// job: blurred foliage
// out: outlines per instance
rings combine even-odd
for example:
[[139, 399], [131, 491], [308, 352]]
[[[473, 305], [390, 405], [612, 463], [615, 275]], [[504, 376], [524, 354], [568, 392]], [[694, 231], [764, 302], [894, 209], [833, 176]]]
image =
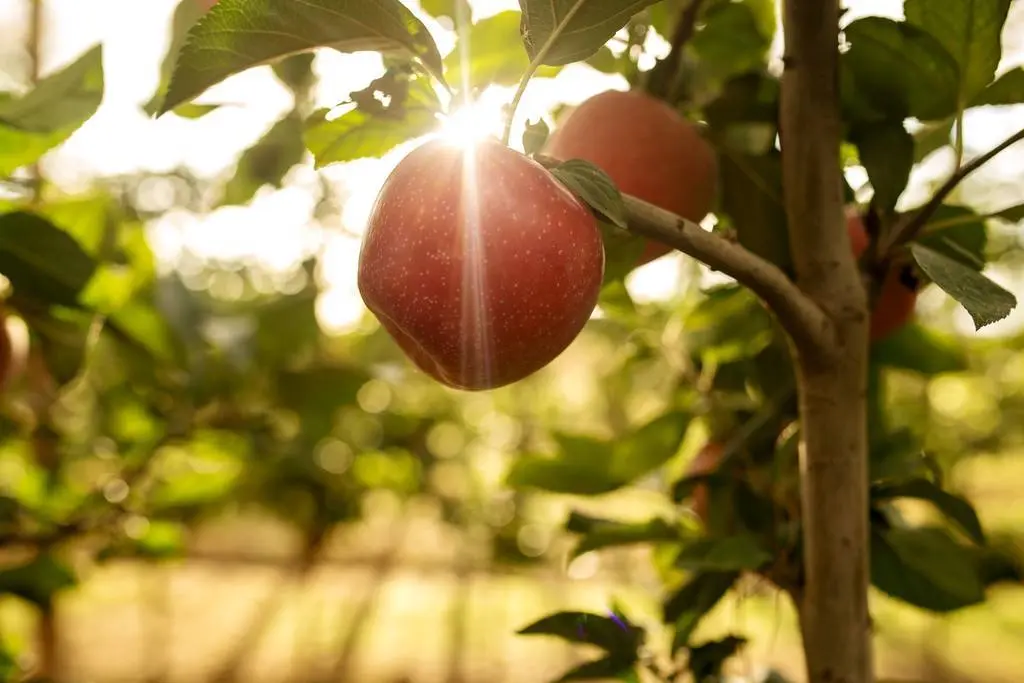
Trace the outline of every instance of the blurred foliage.
[[[181, 0], [159, 86], [145, 111], [197, 118], [218, 108], [190, 100], [227, 76], [269, 61], [294, 105], [240, 156], [231, 177], [211, 188], [184, 173], [98, 179], [87, 193], [69, 195], [18, 175], [66, 139], [96, 111], [103, 93], [102, 49], [95, 47], [27, 92], [0, 96], [0, 179], [15, 189], [0, 209], [0, 272], [6, 277], [8, 328], [25, 323], [29, 344], [10, 355], [0, 413], [0, 544], [13, 554], [0, 571], [0, 591], [47, 610], [97, 564], [126, 556], [154, 562], [187, 555], [199, 525], [224, 515], [256, 510], [288, 523], [303, 539], [303, 557], [313, 562], [330, 532], [378, 513], [382, 502], [434, 501], [446, 525], [483, 536], [489, 561], [526, 566], [634, 545], [652, 546], [672, 645], [657, 663], [648, 657], [647, 631], [616, 608], [603, 615], [569, 611], [541, 618], [520, 633], [556, 637], [603, 651], [561, 679], [636, 678], [643, 669], [665, 680], [714, 681], [747, 641], [740, 634], [702, 641], [700, 621], [747, 574], [756, 573], [784, 592], [799, 593], [803, 579], [793, 371], [784, 335], [754, 296], [732, 283], [707, 287], [693, 277], [667, 302], [634, 302], [619, 272], [602, 291], [601, 310], [565, 357], [522, 383], [480, 396], [447, 391], [416, 372], [372, 319], [343, 335], [327, 335], [318, 324], [319, 254], [296, 266], [289, 287], [268, 288], [261, 265], [202, 262], [187, 254], [175, 270], [158, 267], [146, 227], [170, 209], [247, 204], [263, 187], [282, 188], [290, 171], [312, 156], [314, 167], [377, 156], [431, 130], [448, 106], [443, 85], [474, 90], [515, 84], [543, 44], [541, 79], [577, 60], [663, 97], [687, 116], [703, 119], [722, 160], [717, 228], [787, 271], [790, 267], [777, 136], [778, 81], [767, 61], [775, 30], [773, 2], [591, 2], [577, 16], [559, 16], [550, 3], [531, 2], [462, 27], [452, 53], [443, 58], [421, 19], [395, 0], [333, 13], [327, 0], [308, 2], [293, 12], [259, 12], [274, 1], [222, 0], [203, 22], [194, 0]], [[1024, 447], [1024, 339], [962, 339], [920, 321], [873, 346], [871, 370], [872, 582], [881, 592], [922, 609], [943, 613], [983, 602], [991, 585], [1022, 580], [1020, 545], [1011, 524], [983, 526], [967, 494], [950, 486], [948, 473], [975, 455]], [[995, 77], [1007, 2], [949, 2], [961, 21], [949, 21], [925, 3], [907, 1], [906, 22], [867, 16], [846, 25], [842, 67], [845, 165], [865, 170], [873, 195], [863, 214], [884, 233], [916, 213], [896, 210], [914, 165], [936, 149], [962, 144], [949, 131], [970, 107], [1024, 102], [1019, 69]], [[1015, 304], [1014, 297], [980, 273], [986, 263], [1016, 263], [1005, 227], [1024, 218], [1021, 207], [970, 207], [970, 196], [936, 206], [909, 252], [925, 285], [935, 284], [967, 309], [979, 326], [1003, 318]], [[312, 107], [313, 48], [386, 50], [382, 74], [342, 103], [344, 113]], [[596, 516], [591, 499], [628, 489], [648, 492], [666, 504], [644, 520]], [[724, 456], [710, 472], [689, 472], [692, 457], [708, 442], [723, 445]], [[469, 17], [466, 5], [431, 0], [421, 7], [436, 18]], [[174, 200], [156, 210], [141, 199], [150, 182], [166, 182]], [[695, 523], [688, 500], [699, 488], [709, 495], [707, 524]], [[676, 42], [675, 51], [656, 60], [644, 50], [651, 34]], [[195, 284], [224, 276], [239, 283], [231, 297]], [[19, 660], [0, 649], [0, 674], [14, 679]], [[922, 520], [905, 515], [907, 500], [931, 506]], [[907, 132], [908, 116], [926, 123], [925, 133]], [[596, 209], [615, 220], [614, 195]], [[525, 532], [542, 525], [548, 542]], [[596, 180], [574, 188], [586, 196]]]

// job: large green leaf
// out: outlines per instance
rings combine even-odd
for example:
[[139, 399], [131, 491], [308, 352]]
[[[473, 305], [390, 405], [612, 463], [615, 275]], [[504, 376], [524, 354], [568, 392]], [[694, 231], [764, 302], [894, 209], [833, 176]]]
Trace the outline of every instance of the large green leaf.
[[952, 115], [958, 110], [959, 67], [937, 39], [914, 25], [880, 17], [866, 17], [853, 22], [843, 30], [851, 46], [842, 57], [844, 105], [862, 119], [882, 118], [900, 120], [910, 116], [929, 122]]
[[881, 209], [887, 212], [893, 209], [907, 185], [914, 162], [914, 140], [904, 127], [901, 121], [888, 120], [856, 127], [852, 132], [851, 139], [857, 145], [860, 160], [867, 173], [874, 192], [873, 201]]
[[871, 348], [871, 357], [873, 361], [887, 367], [896, 368], [929, 376], [945, 373], [958, 372], [968, 369], [967, 354], [960, 340], [943, 335], [936, 331], [910, 321], [894, 333], [873, 344]]
[[634, 626], [618, 615], [608, 616], [585, 612], [568, 611], [549, 615], [519, 630], [518, 635], [544, 635], [555, 636], [570, 642], [593, 645], [611, 653], [629, 653], [634, 651], [644, 631]]
[[9, 279], [17, 295], [46, 304], [78, 305], [79, 294], [93, 276], [97, 264], [72, 237], [38, 215], [20, 211], [0, 215], [0, 272]]
[[967, 310], [978, 329], [1003, 319], [1016, 307], [1017, 301], [1014, 295], [977, 271], [934, 250], [921, 244], [910, 244], [910, 250], [917, 264], [932, 281], [961, 304]]
[[1003, 74], [986, 88], [971, 102], [971, 106], [1000, 105], [1011, 105], [1024, 103], [1024, 67], [1016, 67]]
[[775, 34], [775, 4], [773, 0], [744, 0], [740, 2], [729, 0], [719, 0], [708, 5], [701, 16], [701, 28], [693, 36], [690, 47], [698, 56], [700, 70], [713, 78], [719, 79], [756, 70], [764, 64]]
[[987, 217], [980, 215], [968, 207], [948, 204], [943, 204], [935, 210], [922, 232], [914, 241], [937, 251], [976, 270], [982, 270], [986, 262], [986, 249], [988, 242], [986, 223]]
[[34, 604], [45, 607], [51, 604], [56, 594], [72, 587], [77, 583], [77, 578], [68, 567], [47, 553], [39, 556], [23, 564], [0, 570], [0, 594], [9, 594], [18, 596]]
[[103, 48], [97, 44], [64, 68], [41, 80], [35, 88], [21, 97], [0, 99], [0, 176], [10, 175], [15, 169], [34, 163], [44, 154], [64, 141], [95, 113], [102, 100], [104, 91]]
[[782, 268], [787, 268], [791, 263], [791, 257], [786, 215], [782, 201], [782, 180], [781, 157], [775, 151], [761, 157], [733, 152], [721, 155], [720, 162], [721, 186], [721, 209], [743, 246]]
[[673, 652], [688, 645], [691, 635], [703, 617], [714, 608], [732, 587], [740, 576], [739, 572], [702, 572], [695, 575], [669, 597], [663, 605], [663, 619], [666, 624], [674, 624]]
[[1006, 20], [1011, 0], [917, 0], [905, 0], [904, 11], [908, 22], [921, 28], [936, 38], [956, 61], [960, 71], [958, 98], [960, 109], [966, 108], [969, 102], [991, 82], [1001, 58], [1001, 31]]
[[230, 76], [251, 68], [319, 47], [327, 47], [344, 52], [373, 51], [402, 54], [420, 60], [435, 77], [442, 78], [442, 62], [440, 54], [427, 29], [399, 0], [365, 0], [358, 2], [343, 0], [221, 0], [193, 26], [181, 51], [164, 100], [158, 113], [162, 114], [191, 99]]
[[680, 539], [680, 530], [672, 524], [661, 518], [655, 518], [642, 522], [622, 522], [590, 517], [574, 511], [566, 523], [566, 529], [581, 536], [572, 553], [573, 558], [588, 552], [606, 548], [643, 543], [647, 544], [675, 541]]
[[616, 490], [651, 472], [674, 456], [691, 418], [688, 413], [673, 411], [654, 419], [631, 433], [610, 441], [588, 437], [564, 434], [556, 436], [560, 451], [556, 457], [525, 455], [516, 461], [508, 474], [507, 483], [514, 488], [545, 490], [558, 493], [582, 495], [598, 495]]
[[[519, 33], [522, 15], [517, 11], [505, 11], [483, 19], [464, 30], [460, 30], [458, 43], [445, 59], [446, 78], [455, 86], [467, 92], [492, 84], [515, 85], [529, 66], [529, 58], [522, 48]], [[556, 75], [561, 68], [548, 66], [540, 68], [535, 75], [549, 77]]]
[[961, 546], [946, 533], [936, 528], [871, 530], [871, 576], [872, 584], [892, 597], [923, 609], [940, 613], [952, 611], [980, 603], [984, 600], [984, 590], [972, 548]]
[[[440, 106], [435, 93], [425, 79], [413, 78], [403, 69], [393, 69], [361, 91], [352, 94], [351, 99], [357, 106], [335, 118], [329, 118], [330, 110], [324, 109], [315, 112], [306, 122], [304, 141], [307, 149], [315, 156], [315, 167], [369, 157], [380, 157], [406, 141], [432, 132], [440, 125], [437, 116]], [[389, 101], [386, 106], [381, 102], [380, 97]]]
[[221, 203], [226, 205], [243, 204], [250, 200], [262, 186], [269, 185], [280, 188], [284, 177], [290, 169], [302, 161], [306, 148], [303, 141], [303, 121], [291, 111], [274, 124], [262, 138], [244, 152], [239, 159], [234, 174], [225, 187]]
[[984, 531], [974, 507], [964, 498], [944, 490], [930, 480], [917, 478], [903, 482], [882, 483], [872, 486], [871, 493], [872, 500], [886, 500], [898, 498], [911, 498], [930, 502], [941, 512], [956, 523], [978, 544], [984, 544], [986, 540]]
[[[171, 22], [170, 31], [170, 40], [161, 63], [159, 84], [150, 100], [143, 106], [143, 110], [151, 116], [157, 113], [173, 73], [175, 64], [181, 49], [185, 42], [189, 31], [207, 10], [203, 3], [196, 0], [179, 0]], [[175, 109], [175, 113], [182, 116], [198, 118], [218, 108], [211, 105], [200, 107], [196, 105], [184, 104]]]
[[519, 0], [522, 13], [521, 36], [528, 55], [533, 61], [543, 49], [542, 64], [556, 66], [584, 60], [594, 54], [622, 28], [628, 23], [631, 17], [658, 0]]
[[731, 571], [756, 570], [772, 559], [772, 554], [763, 548], [756, 537], [748, 533], [742, 533], [725, 537], [711, 537], [698, 540], [683, 547], [676, 559], [676, 565], [681, 568], [693, 571], [712, 571], [727, 572]]

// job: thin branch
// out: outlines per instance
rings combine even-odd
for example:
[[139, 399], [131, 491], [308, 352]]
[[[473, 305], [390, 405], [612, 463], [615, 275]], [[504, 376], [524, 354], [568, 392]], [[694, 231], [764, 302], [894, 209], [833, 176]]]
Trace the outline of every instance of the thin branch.
[[732, 277], [758, 295], [777, 316], [798, 347], [817, 353], [830, 346], [832, 326], [824, 312], [791, 281], [781, 269], [737, 244], [705, 230], [697, 224], [631, 196], [623, 195], [627, 210], [629, 229], [634, 233], [662, 242], [703, 262], [710, 267]]
[[677, 78], [684, 48], [694, 35], [696, 23], [704, 0], [690, 0], [681, 12], [670, 41], [671, 47], [669, 54], [652, 69], [649, 75], [646, 90], [656, 96], [664, 96], [670, 101], [674, 101], [675, 82]]
[[893, 249], [914, 239], [932, 216], [950, 194], [971, 174], [1007, 148], [1024, 139], [1024, 127], [989, 151], [973, 159], [959, 168], [935, 193], [926, 204], [890, 233], [889, 238], [882, 246], [881, 253], [888, 256]]

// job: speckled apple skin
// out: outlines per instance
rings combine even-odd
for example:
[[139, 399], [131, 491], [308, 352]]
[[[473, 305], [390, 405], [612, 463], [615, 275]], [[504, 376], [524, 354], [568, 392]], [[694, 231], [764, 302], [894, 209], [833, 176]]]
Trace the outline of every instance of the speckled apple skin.
[[427, 141], [400, 161], [383, 185], [370, 216], [359, 259], [358, 288], [365, 303], [404, 352], [424, 372], [450, 387], [466, 390], [488, 390], [516, 382], [541, 369], [562, 353], [581, 332], [596, 304], [604, 273], [604, 250], [597, 222], [590, 210], [536, 162], [490, 138], [476, 145], [471, 152], [440, 140]]

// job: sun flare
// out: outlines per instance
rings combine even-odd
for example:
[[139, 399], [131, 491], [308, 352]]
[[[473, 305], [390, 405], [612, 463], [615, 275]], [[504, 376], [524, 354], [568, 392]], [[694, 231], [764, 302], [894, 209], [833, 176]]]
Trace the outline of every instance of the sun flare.
[[500, 137], [503, 125], [503, 113], [501, 102], [490, 101], [483, 99], [470, 103], [461, 105], [450, 114], [442, 118], [439, 136], [450, 143], [468, 147], [488, 138], [495, 138]]

